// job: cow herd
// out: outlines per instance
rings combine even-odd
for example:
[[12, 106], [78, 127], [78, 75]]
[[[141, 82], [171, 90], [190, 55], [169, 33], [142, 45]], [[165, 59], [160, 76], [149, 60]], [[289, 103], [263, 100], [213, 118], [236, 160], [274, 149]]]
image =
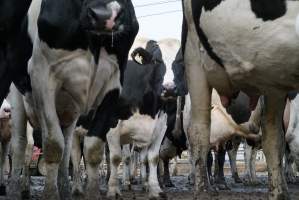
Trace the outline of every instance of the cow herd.
[[[294, 161], [299, 167], [299, 135], [298, 128], [299, 97], [295, 95], [299, 88], [299, 0], [216, 0], [212, 1], [198, 0], [182, 0], [183, 18], [181, 44], [177, 40], [167, 39], [157, 41], [136, 37], [139, 26], [131, 0], [0, 0], [0, 7], [0, 124], [1, 157], [0, 162], [0, 194], [7, 195], [8, 199], [30, 199], [30, 181], [29, 166], [33, 149], [33, 131], [37, 131], [41, 144], [46, 172], [42, 200], [71, 199], [75, 196], [90, 200], [101, 198], [100, 190], [99, 169], [105, 150], [110, 172], [107, 197], [113, 199], [121, 196], [118, 177], [118, 166], [123, 161], [123, 184], [130, 185], [133, 177], [130, 161], [133, 153], [140, 157], [140, 173], [144, 187], [148, 190], [150, 200], [164, 197], [161, 185], [172, 186], [169, 174], [169, 160], [181, 154], [185, 150], [189, 150], [191, 167], [190, 182], [194, 183], [194, 199], [210, 199], [216, 192], [214, 185], [227, 187], [224, 176], [223, 169], [226, 151], [229, 155], [235, 183], [240, 181], [236, 165], [236, 153], [240, 142], [244, 141], [248, 147], [246, 153], [248, 180], [256, 182], [254, 163], [256, 150], [262, 148], [266, 156], [269, 182], [268, 200], [289, 200], [287, 181], [293, 181], [294, 175], [291, 166]], [[9, 149], [11, 142], [11, 173], [7, 186], [4, 180], [4, 165]], [[80, 166], [83, 157], [87, 178], [86, 184], [81, 183]], [[211, 150], [215, 152], [219, 170], [212, 175], [211, 165], [213, 161]], [[162, 162], [164, 167], [163, 180], [159, 179], [158, 166]], [[70, 159], [73, 167], [72, 182], [69, 177]]]

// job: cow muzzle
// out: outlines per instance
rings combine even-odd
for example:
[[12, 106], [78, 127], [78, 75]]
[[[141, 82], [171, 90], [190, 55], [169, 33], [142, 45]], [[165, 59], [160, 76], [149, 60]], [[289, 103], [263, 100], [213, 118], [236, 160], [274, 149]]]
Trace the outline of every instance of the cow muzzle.
[[93, 26], [92, 29], [96, 32], [109, 31], [113, 31], [113, 30], [115, 27], [116, 23], [116, 19], [119, 13], [120, 13], [121, 7], [116, 1], [110, 3], [105, 7], [100, 7], [88, 8], [87, 13], [87, 14], [92, 26]]

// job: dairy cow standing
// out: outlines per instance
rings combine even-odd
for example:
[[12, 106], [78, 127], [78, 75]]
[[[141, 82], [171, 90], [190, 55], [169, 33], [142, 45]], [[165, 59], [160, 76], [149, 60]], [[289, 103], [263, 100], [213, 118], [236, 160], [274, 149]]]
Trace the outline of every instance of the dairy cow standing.
[[230, 0], [222, 1], [184, 0], [184, 18], [182, 39], [184, 47], [184, 57], [189, 91], [191, 95], [192, 109], [192, 123], [189, 128], [194, 162], [196, 163], [196, 177], [195, 192], [197, 197], [210, 196], [211, 189], [206, 171], [206, 161], [209, 147], [211, 92], [214, 87], [222, 97], [222, 102], [228, 105], [230, 97], [237, 91], [241, 90], [247, 93], [251, 98], [251, 108], [255, 105], [260, 94], [265, 94], [265, 105], [262, 124], [263, 136], [263, 147], [267, 160], [269, 175], [269, 199], [273, 200], [284, 199], [289, 199], [287, 187], [282, 167], [282, 162], [284, 141], [281, 120], [285, 103], [284, 99], [287, 92], [299, 89], [298, 78], [299, 70], [299, 38], [296, 32], [297, 17], [299, 10], [299, 2], [275, 0], [246, 1]]
[[162, 191], [158, 183], [157, 174], [157, 166], [159, 158], [159, 149], [166, 130], [166, 121], [167, 117], [164, 110], [165, 104], [162, 95], [163, 87], [162, 87], [164, 76], [166, 71], [166, 67], [162, 57], [162, 53], [158, 42], [150, 40], [137, 40], [133, 47], [137, 47], [132, 54], [142, 56], [142, 60], [144, 64], [139, 64], [129, 60], [124, 76], [124, 83], [120, 101], [126, 102], [127, 109], [130, 113], [130, 117], [126, 120], [120, 120], [115, 128], [112, 128], [107, 135], [107, 140], [110, 152], [110, 164], [111, 174], [109, 179], [107, 197], [114, 197], [121, 194], [118, 183], [117, 168], [122, 159], [121, 154], [121, 145], [131, 144], [141, 152], [141, 173], [144, 184], [147, 180], [145, 162], [148, 161], [149, 167], [148, 188], [150, 197], [158, 197]]
[[[100, 1], [73, 1], [65, 0], [49, 1], [33, 0], [28, 13], [28, 29], [30, 38], [33, 43], [32, 55], [28, 63], [28, 70], [31, 80], [32, 92], [25, 93], [24, 100], [24, 107], [31, 124], [42, 129], [43, 143], [43, 148], [47, 174], [43, 195], [43, 199], [69, 199], [70, 195], [68, 175], [68, 170], [72, 136], [79, 115], [86, 115], [93, 110], [94, 114], [90, 123], [88, 135], [85, 139], [85, 151], [87, 167], [87, 171], [89, 178], [86, 189], [86, 199], [97, 199], [100, 195], [98, 188], [99, 183], [97, 170], [101, 160], [101, 153], [104, 142], [99, 136], [117, 123], [118, 113], [116, 104], [118, 100], [129, 50], [138, 31], [138, 24], [131, 1], [116, 0]], [[19, 190], [19, 175], [22, 169], [22, 157], [24, 157], [24, 130], [19, 130], [15, 136], [17, 138], [13, 146], [14, 158], [13, 171], [11, 185], [12, 189]], [[23, 127], [21, 120], [15, 119], [19, 128]]]

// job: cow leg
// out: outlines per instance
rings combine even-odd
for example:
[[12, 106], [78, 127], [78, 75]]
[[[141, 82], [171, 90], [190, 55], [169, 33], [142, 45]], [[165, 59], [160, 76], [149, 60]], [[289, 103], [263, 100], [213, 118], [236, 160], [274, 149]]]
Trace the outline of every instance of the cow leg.
[[220, 190], [228, 190], [229, 188], [226, 182], [224, 175], [224, 168], [225, 158], [226, 150], [222, 147], [220, 147], [217, 154], [217, 159], [215, 159], [218, 165], [218, 169], [216, 173], [215, 174], [215, 182]]
[[82, 153], [80, 142], [80, 137], [79, 135], [75, 133], [73, 137], [72, 147], [71, 154], [71, 159], [73, 166], [73, 177], [72, 194], [75, 196], [83, 196], [83, 189], [81, 181], [81, 176], [80, 165]]
[[127, 145], [123, 145], [122, 149], [122, 153], [123, 171], [123, 181], [122, 179], [123, 187], [127, 190], [131, 190], [130, 175], [131, 162], [130, 155], [130, 144], [125, 144]]
[[27, 142], [25, 154], [25, 162], [24, 167], [22, 180], [22, 184], [24, 189], [22, 194], [23, 198], [30, 198], [30, 165], [32, 158], [34, 144], [33, 133], [33, 128], [29, 125], [31, 124], [27, 123], [27, 130], [26, 132]]
[[[60, 82], [55, 81], [56, 77], [48, 75], [50, 74], [48, 63], [45, 57], [41, 54], [42, 50], [40, 50], [38, 45], [35, 45], [33, 53], [31, 58], [28, 63], [28, 67], [31, 80], [32, 90], [32, 95], [34, 104], [34, 108], [42, 130], [43, 150], [43, 156], [45, 160], [45, 164], [47, 173], [45, 183], [43, 194], [43, 199], [51, 200], [55, 200], [60, 199], [59, 194], [57, 183], [58, 172], [60, 163], [62, 159], [65, 146], [64, 138], [62, 130], [59, 123], [59, 119], [57, 115], [55, 101], [56, 91], [59, 90], [59, 86]], [[39, 45], [39, 42], [35, 43]]]
[[1, 158], [0, 162], [1, 160], [0, 167], [0, 196], [5, 195], [6, 195], [6, 189], [4, 177], [5, 167], [5, 163], [8, 153], [9, 146], [9, 142], [1, 142]]
[[207, 165], [207, 169], [208, 175], [211, 181], [212, 179], [212, 172], [213, 158], [211, 150], [208, 152]]
[[147, 160], [147, 154], [148, 150], [147, 148], [143, 148], [140, 153], [140, 173], [141, 183], [143, 186], [143, 190], [148, 190], [148, 180], [146, 167], [148, 163]]
[[230, 150], [228, 152], [230, 164], [232, 175], [233, 180], [234, 178], [235, 183], [242, 183], [242, 181], [239, 176], [237, 166], [236, 160], [237, 158], [237, 153], [239, 145], [239, 144], [237, 145], [233, 145], [233, 148]]
[[171, 180], [170, 175], [169, 168], [169, 164], [170, 160], [168, 159], [164, 159], [163, 162], [164, 173], [163, 176], [163, 183], [165, 186], [166, 187], [174, 187], [174, 185]]
[[63, 199], [67, 199], [65, 200], [71, 199], [71, 189], [69, 177], [69, 168], [70, 158], [72, 146], [73, 135], [75, 128], [77, 120], [76, 120], [68, 127], [63, 129], [64, 138], [64, 142], [65, 148], [64, 148], [62, 160], [59, 167], [58, 178], [58, 185], [60, 196]]
[[22, 172], [25, 162], [25, 155], [27, 142], [26, 131], [26, 126], [27, 122], [22, 96], [13, 85], [11, 88], [11, 94], [12, 98], [11, 101], [12, 109], [11, 113], [12, 117], [12, 139], [11, 143], [12, 157], [12, 165], [11, 176], [9, 181], [9, 185], [8, 195], [10, 199], [22, 199], [22, 195], [23, 193], [25, 198], [30, 190], [30, 188], [23, 188], [21, 182], [22, 182], [21, 177]]
[[111, 172], [108, 184], [108, 188], [107, 197], [110, 198], [116, 198], [117, 196], [121, 196], [121, 192], [120, 192], [118, 176], [117, 171], [118, 171], [118, 167], [121, 161], [121, 150], [120, 137], [117, 131], [115, 130], [118, 128], [113, 128], [115, 129], [110, 129], [109, 133], [107, 135], [107, 141], [109, 146], [110, 154], [110, 168]]
[[285, 153], [285, 174], [287, 183], [295, 183], [296, 181], [296, 176], [293, 169], [292, 164], [294, 163], [294, 159], [292, 155], [291, 154], [290, 149], [287, 147], [286, 146]]
[[105, 155], [107, 167], [106, 182], [107, 183], [108, 183], [110, 176], [111, 172], [110, 165], [110, 152], [108, 144], [108, 142], [106, 142], [105, 145]]
[[[184, 59], [185, 63], [187, 81], [190, 93], [191, 103], [191, 123], [188, 129], [188, 134], [191, 151], [191, 155], [195, 166], [195, 191], [194, 189], [195, 198], [209, 198], [210, 194], [215, 193], [211, 186], [209, 180], [207, 173], [207, 157], [210, 146], [209, 147], [210, 137], [211, 111], [211, 89], [208, 83], [205, 71], [204, 71], [202, 63], [198, 57], [200, 54], [199, 50], [200, 48], [198, 45], [199, 43], [197, 35], [189, 33], [192, 31], [189, 31], [187, 35], [186, 47], [185, 51], [185, 55]], [[187, 0], [185, 3], [188, 4]]]
[[137, 178], [137, 168], [138, 156], [138, 152], [134, 151], [134, 149], [132, 149], [131, 152], [131, 160], [130, 158], [131, 162], [130, 177], [130, 182], [132, 185], [136, 185], [137, 183], [136, 176]]
[[86, 198], [87, 200], [94, 199], [99, 199], [100, 197], [100, 191], [99, 168], [104, 152], [105, 142], [101, 139], [97, 137], [88, 137], [88, 136], [84, 138], [84, 153], [86, 165], [87, 174], [88, 180], [87, 179], [86, 193]]
[[255, 162], [256, 164], [256, 158], [258, 150], [258, 147], [256, 146], [255, 145], [252, 149], [252, 151], [249, 165], [250, 169], [250, 171], [252, 182], [254, 185], [258, 185], [260, 183], [257, 178], [256, 173], [256, 167]]
[[288, 188], [286, 182], [283, 171], [283, 159], [285, 142], [285, 138], [283, 133], [282, 124], [282, 120], [285, 103], [285, 98], [274, 94], [273, 96], [266, 96], [264, 101], [265, 101], [264, 111], [262, 114], [262, 144], [264, 152], [266, 157], [268, 170], [269, 190], [269, 200], [289, 200]]
[[243, 180], [245, 184], [251, 184], [252, 182], [252, 177], [250, 167], [251, 158], [252, 150], [253, 148], [245, 142], [244, 147], [244, 151], [245, 167], [245, 171], [244, 180]]

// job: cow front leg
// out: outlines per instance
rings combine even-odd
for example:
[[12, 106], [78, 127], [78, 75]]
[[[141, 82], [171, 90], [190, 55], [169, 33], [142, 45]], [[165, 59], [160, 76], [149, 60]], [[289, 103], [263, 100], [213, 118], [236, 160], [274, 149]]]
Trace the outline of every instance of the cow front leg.
[[70, 157], [72, 146], [73, 135], [77, 120], [75, 120], [69, 127], [65, 128], [63, 128], [64, 142], [65, 147], [64, 150], [62, 160], [59, 167], [58, 185], [60, 195], [61, 199], [70, 200], [71, 198], [71, 187], [69, 177], [69, 169]]
[[10, 199], [22, 199], [28, 195], [30, 188], [26, 188], [22, 187], [21, 178], [22, 172], [25, 162], [25, 155], [27, 142], [26, 131], [26, 120], [27, 122], [22, 96], [19, 92], [14, 85], [11, 88], [11, 94], [12, 98], [11, 101], [12, 109], [11, 113], [12, 117], [12, 138], [11, 142], [12, 160], [12, 165], [11, 176], [9, 180], [8, 189], [8, 195]]
[[56, 77], [50, 75], [50, 71], [49, 69], [48, 62], [42, 54], [42, 50], [40, 49], [39, 42], [36, 42], [34, 48], [33, 54], [31, 59], [29, 60], [28, 67], [31, 80], [32, 90], [32, 95], [34, 104], [33, 106], [39, 122], [42, 131], [43, 149], [43, 156], [45, 160], [46, 171], [47, 171], [45, 182], [45, 185], [43, 193], [43, 199], [51, 200], [55, 200], [60, 199], [57, 183], [58, 171], [60, 163], [62, 159], [65, 145], [64, 141], [64, 137], [59, 123], [59, 119], [57, 115], [55, 102], [56, 91], [60, 90], [59, 89], [58, 82], [56, 81]]
[[157, 115], [159, 115], [155, 125], [155, 128], [153, 133], [153, 137], [154, 139], [150, 145], [148, 149], [148, 153], [147, 157], [149, 166], [149, 175], [148, 179], [149, 191], [149, 197], [150, 199], [154, 199], [160, 197], [165, 197], [166, 195], [161, 189], [159, 184], [157, 172], [157, 169], [159, 161], [159, 155], [161, 144], [165, 134], [167, 127], [167, 115], [164, 113], [160, 113]]
[[220, 147], [217, 153], [217, 159], [216, 157], [215, 162], [217, 162], [218, 169], [215, 174], [215, 183], [220, 190], [229, 190], [230, 188], [228, 186], [224, 176], [224, 168], [225, 158], [226, 150], [222, 147]]
[[283, 159], [285, 142], [285, 138], [283, 133], [282, 124], [282, 120], [285, 103], [285, 98], [277, 95], [267, 96], [264, 99], [264, 106], [262, 114], [262, 144], [263, 148], [266, 158], [268, 170], [269, 190], [268, 200], [289, 200], [290, 198], [288, 193], [288, 189], [283, 171]]
[[96, 200], [100, 199], [100, 184], [99, 167], [103, 157], [105, 145], [105, 142], [101, 139], [97, 137], [93, 136], [93, 137], [86, 136], [84, 139], [84, 153], [86, 165], [87, 174], [88, 180], [87, 179], [86, 194], [86, 200], [96, 199], [94, 200]]
[[73, 137], [73, 141], [71, 153], [71, 159], [73, 167], [73, 177], [72, 194], [75, 196], [83, 196], [83, 189], [81, 181], [81, 177], [80, 164], [81, 160], [82, 152], [80, 144], [80, 135], [76, 132], [75, 132]]
[[118, 176], [117, 171], [118, 171], [118, 167], [122, 159], [121, 158], [121, 149], [120, 138], [119, 133], [115, 130], [118, 128], [113, 128], [115, 129], [111, 129], [107, 135], [107, 141], [109, 146], [110, 154], [110, 170], [111, 170], [109, 179], [108, 184], [108, 188], [107, 197], [112, 199], [118, 197], [116, 196], [121, 196], [121, 192], [120, 192]]

